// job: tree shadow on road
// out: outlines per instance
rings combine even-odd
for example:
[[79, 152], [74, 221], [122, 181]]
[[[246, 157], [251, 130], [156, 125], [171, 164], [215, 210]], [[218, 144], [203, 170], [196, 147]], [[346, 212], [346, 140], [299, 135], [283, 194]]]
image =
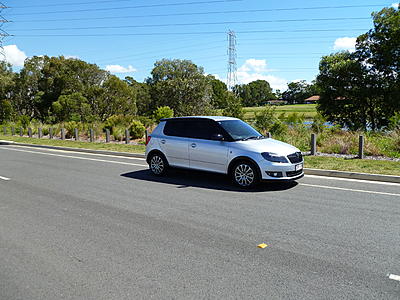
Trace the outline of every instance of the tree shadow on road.
[[150, 170], [142, 170], [121, 174], [122, 177], [145, 181], [163, 183], [177, 186], [177, 188], [183, 188], [194, 187], [218, 190], [241, 192], [265, 192], [282, 191], [292, 189], [299, 184], [296, 182], [263, 182], [253, 189], [249, 190], [243, 189], [236, 187], [226, 175], [196, 171], [192, 171], [176, 169], [170, 170], [167, 175], [163, 177], [158, 177], [153, 175]]

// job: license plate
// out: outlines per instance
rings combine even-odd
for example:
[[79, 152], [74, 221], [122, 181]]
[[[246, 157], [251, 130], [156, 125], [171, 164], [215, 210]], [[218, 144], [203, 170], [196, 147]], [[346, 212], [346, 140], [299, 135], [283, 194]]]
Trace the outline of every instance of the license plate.
[[295, 171], [298, 171], [303, 169], [303, 164], [299, 164], [295, 166]]

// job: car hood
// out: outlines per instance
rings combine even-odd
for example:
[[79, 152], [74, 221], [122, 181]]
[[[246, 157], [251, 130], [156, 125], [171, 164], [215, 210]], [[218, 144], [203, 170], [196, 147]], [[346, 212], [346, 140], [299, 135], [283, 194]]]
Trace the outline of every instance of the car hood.
[[254, 140], [240, 141], [234, 142], [232, 146], [238, 149], [242, 149], [248, 151], [256, 152], [260, 153], [267, 152], [275, 153], [279, 155], [283, 155], [285, 156], [300, 151], [299, 149], [289, 144], [276, 140], [269, 138], [265, 139], [259, 140]]

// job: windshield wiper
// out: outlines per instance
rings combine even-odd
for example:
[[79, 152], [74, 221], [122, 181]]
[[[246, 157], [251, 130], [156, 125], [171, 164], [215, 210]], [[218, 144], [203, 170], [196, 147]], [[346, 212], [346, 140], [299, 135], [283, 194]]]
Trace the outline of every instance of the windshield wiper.
[[260, 139], [265, 137], [263, 136], [253, 136], [245, 138], [241, 139], [236, 140], [238, 141], [246, 141], [252, 139]]

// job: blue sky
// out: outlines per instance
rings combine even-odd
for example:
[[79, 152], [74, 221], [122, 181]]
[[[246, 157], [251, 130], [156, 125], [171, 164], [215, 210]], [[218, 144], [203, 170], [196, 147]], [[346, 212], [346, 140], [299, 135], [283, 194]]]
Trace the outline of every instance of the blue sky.
[[197, 64], [204, 67], [206, 73], [214, 74], [224, 81], [226, 77], [227, 61], [227, 31], [232, 30], [237, 33], [238, 79], [243, 84], [258, 79], [268, 80], [274, 88], [284, 90], [288, 82], [303, 79], [312, 81], [318, 72], [318, 64], [321, 56], [343, 49], [352, 49], [354, 38], [372, 28], [371, 13], [384, 7], [393, 5], [394, 1], [376, 0], [337, 0], [333, 1], [319, 0], [296, 1], [292, 0], [116, 0], [63, 0], [57, 1], [45, 0], [13, 1], [1, 0], [4, 4], [13, 7], [3, 12], [4, 17], [11, 21], [3, 27], [10, 34], [15, 35], [5, 39], [6, 52], [8, 59], [17, 69], [25, 56], [42, 55], [56, 56], [60, 55], [76, 57], [109, 70], [120, 77], [133, 76], [137, 81], [142, 81], [149, 76], [155, 61], [164, 58], [190, 59]]

